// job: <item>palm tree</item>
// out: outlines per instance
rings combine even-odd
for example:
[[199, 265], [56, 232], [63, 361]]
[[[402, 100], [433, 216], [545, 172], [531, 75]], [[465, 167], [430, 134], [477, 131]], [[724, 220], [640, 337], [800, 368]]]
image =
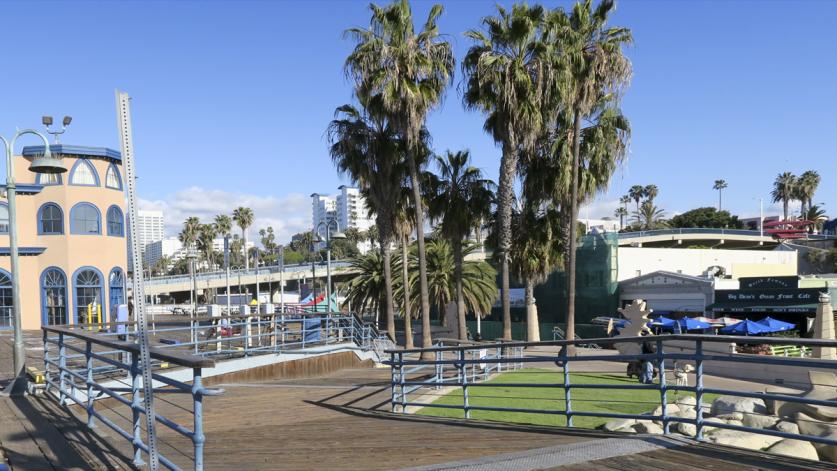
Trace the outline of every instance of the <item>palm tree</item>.
[[[480, 260], [467, 260], [467, 256], [479, 250], [475, 244], [469, 243], [463, 247], [463, 253], [466, 257], [462, 271], [462, 289], [465, 302], [466, 310], [482, 317], [486, 313], [490, 312], [491, 307], [498, 294], [496, 283], [496, 272], [487, 262]], [[430, 296], [440, 315], [444, 316], [445, 308], [454, 300], [456, 291], [455, 274], [455, 265], [452, 247], [446, 239], [430, 239], [428, 243], [428, 276]], [[413, 271], [408, 287], [413, 298], [417, 297], [419, 288], [415, 271]], [[399, 299], [402, 295], [403, 286], [399, 285], [396, 295]], [[414, 267], [417, 263], [416, 257], [411, 257], [410, 262]]]
[[602, 0], [594, 9], [591, 0], [576, 3], [569, 15], [561, 10], [555, 10], [550, 14], [549, 25], [555, 45], [554, 49], [563, 53], [554, 56], [559, 62], [560, 74], [556, 82], [560, 97], [572, 124], [572, 167], [570, 211], [568, 223], [569, 245], [567, 249], [567, 335], [571, 340], [575, 335], [576, 239], [574, 235], [578, 212], [579, 196], [579, 181], [583, 123], [600, 108], [602, 102], [607, 101], [617, 107], [620, 94], [631, 78], [631, 64], [622, 52], [622, 47], [632, 42], [631, 31], [626, 28], [607, 26], [607, 20], [615, 5], [614, 0]]
[[614, 212], [614, 217], [619, 217], [620, 221], [620, 230], [624, 229], [625, 218], [628, 216], [628, 212], [626, 208], [622, 206], [618, 206]]
[[632, 197], [628, 195], [624, 195], [620, 197], [619, 202], [625, 209], [627, 212], [627, 206], [630, 202]]
[[[345, 32], [358, 43], [345, 62], [346, 73], [354, 79], [361, 95], [380, 94], [383, 111], [404, 142], [413, 199], [415, 208], [423, 209], [418, 162], [422, 156], [425, 139], [422, 135], [427, 114], [441, 102], [445, 89], [453, 78], [454, 59], [451, 44], [440, 37], [436, 22], [444, 9], [439, 3], [432, 7], [420, 32], [415, 32], [411, 9], [407, 0], [399, 0], [385, 7], [370, 4], [372, 14], [369, 29], [353, 28]], [[416, 212], [416, 232], [417, 236], [423, 322], [428, 323], [425, 333], [429, 331], [429, 305], [425, 251], [423, 210]], [[429, 335], [423, 335], [423, 347], [428, 348], [432, 346]]]
[[806, 212], [801, 215], [803, 219], [808, 221], [812, 221], [813, 223], [812, 231], [816, 233], [821, 232], [824, 224], [828, 219], [825, 210], [819, 205], [811, 205]]
[[628, 195], [631, 200], [635, 201], [636, 205], [636, 210], [634, 214], [638, 213], [640, 209], [640, 202], [644, 197], [645, 186], [639, 185], [633, 185], [629, 190]]
[[722, 191], [728, 187], [727, 181], [720, 179], [714, 181], [713, 189], [718, 190], [719, 194], [719, 198], [718, 211], [720, 212], [722, 209]]
[[812, 201], [815, 193], [821, 180], [821, 178], [817, 171], [809, 170], [800, 175], [797, 181], [797, 198], [802, 202], [801, 213], [807, 213], [806, 208], [810, 208], [813, 206]]
[[230, 234], [232, 229], [232, 219], [227, 215], [222, 215], [215, 216], [214, 222], [217, 233], [222, 236], [226, 236]]
[[196, 217], [188, 217], [184, 223], [181, 231], [178, 237], [182, 244], [187, 250], [192, 248], [198, 237], [201, 225], [200, 220]]
[[789, 203], [796, 195], [797, 177], [790, 172], [785, 172], [778, 175], [774, 181], [773, 189], [771, 193], [774, 202], [779, 202], [780, 200], [783, 204], [783, 214], [784, 220], [788, 220], [789, 214]]
[[503, 339], [511, 339], [511, 323], [509, 293], [509, 254], [512, 242], [512, 211], [514, 200], [514, 185], [521, 149], [532, 149], [543, 128], [542, 109], [548, 100], [546, 84], [550, 76], [548, 52], [541, 41], [545, 13], [543, 7], [514, 4], [511, 12], [497, 5], [498, 15], [482, 18], [483, 30], [469, 30], [465, 35], [476, 43], [468, 51], [462, 65], [465, 74], [463, 100], [467, 108], [480, 111], [486, 115], [484, 128], [502, 148], [499, 176], [498, 197], [498, 254], [500, 258], [503, 323]]
[[368, 253], [350, 260], [349, 265], [357, 272], [349, 283], [344, 304], [349, 305], [358, 312], [370, 311], [385, 314], [380, 311], [385, 310], [387, 291], [392, 289], [387, 287], [383, 267], [383, 259], [381, 253], [376, 251], [369, 251]]
[[382, 108], [382, 99], [379, 95], [371, 96], [357, 95], [363, 106], [361, 110], [349, 105], [343, 105], [335, 110], [335, 119], [330, 123], [327, 131], [331, 158], [340, 173], [348, 174], [365, 198], [370, 212], [375, 214], [376, 227], [369, 230], [370, 238], [376, 240], [379, 247], [384, 279], [385, 293], [381, 311], [386, 320], [388, 334], [395, 340], [394, 308], [390, 241], [393, 237], [395, 202], [391, 196], [400, 193], [404, 176], [404, 151], [402, 141]]
[[233, 219], [237, 225], [241, 228], [244, 252], [245, 264], [245, 269], [249, 270], [249, 255], [247, 252], [247, 229], [253, 224], [254, 216], [252, 209], [244, 207], [238, 207], [233, 212]]
[[534, 293], [535, 286], [545, 281], [552, 272], [562, 261], [562, 254], [561, 219], [557, 209], [552, 207], [541, 209], [538, 205], [524, 204], [523, 210], [516, 215], [518, 230], [514, 239], [512, 250], [513, 267], [516, 274], [523, 282], [525, 286], [525, 299], [527, 318], [527, 341], [533, 342], [540, 341], [540, 334], [537, 307], [535, 302]]
[[[409, 238], [414, 229], [415, 221], [415, 211], [411, 204], [410, 191], [405, 186], [400, 194], [395, 212], [395, 232], [399, 235], [401, 244], [401, 254], [394, 264], [396, 269], [400, 272], [401, 295], [399, 299], [403, 312], [405, 335], [405, 348], [409, 349], [414, 348], [414, 342], [411, 322], [413, 317], [410, 300], [410, 292], [402, 287], [409, 285], [410, 254]], [[422, 331], [422, 335], [431, 335], [429, 331]]]
[[640, 207], [640, 210], [634, 214], [642, 229], [649, 230], [664, 226], [664, 220], [665, 212], [656, 206], [650, 201], [644, 201]]
[[439, 174], [429, 206], [430, 219], [440, 221], [440, 235], [449, 241], [453, 250], [455, 269], [454, 275], [459, 329], [458, 335], [460, 340], [467, 340], [465, 304], [462, 288], [463, 242], [480, 223], [485, 218], [489, 217], [493, 200], [493, 182], [484, 178], [481, 170], [470, 165], [470, 153], [466, 150], [453, 153], [448, 151], [444, 157], [436, 156], [436, 163], [439, 170]]
[[200, 224], [196, 242], [198, 250], [202, 253], [203, 257], [208, 269], [212, 269], [214, 262], [214, 248], [213, 244], [217, 231], [215, 224]]
[[658, 196], [659, 192], [659, 188], [655, 185], [651, 184], [652, 185], [646, 185], [643, 191], [644, 197], [649, 201], [653, 203], [654, 199]]

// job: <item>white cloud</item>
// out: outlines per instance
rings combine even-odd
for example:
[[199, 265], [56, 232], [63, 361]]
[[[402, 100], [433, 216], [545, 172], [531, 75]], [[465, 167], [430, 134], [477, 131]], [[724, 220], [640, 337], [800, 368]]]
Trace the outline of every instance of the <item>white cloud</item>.
[[167, 235], [175, 236], [179, 233], [186, 218], [195, 216], [205, 223], [212, 222], [217, 214], [232, 214], [233, 209], [242, 206], [252, 208], [255, 217], [254, 224], [248, 231], [248, 239], [256, 241], [258, 230], [269, 226], [273, 227], [279, 242], [288, 242], [293, 234], [310, 229], [310, 221], [311, 203], [308, 197], [299, 193], [292, 193], [281, 197], [263, 196], [192, 186], [178, 191], [160, 200], [139, 199], [140, 209], [163, 211]]
[[586, 203], [581, 206], [579, 210], [579, 219], [584, 219], [588, 218], [593, 219], [601, 219], [607, 217], [613, 219], [619, 219], [614, 214], [615, 211], [620, 204], [618, 199], [608, 200], [598, 199], [598, 198], [590, 202]]

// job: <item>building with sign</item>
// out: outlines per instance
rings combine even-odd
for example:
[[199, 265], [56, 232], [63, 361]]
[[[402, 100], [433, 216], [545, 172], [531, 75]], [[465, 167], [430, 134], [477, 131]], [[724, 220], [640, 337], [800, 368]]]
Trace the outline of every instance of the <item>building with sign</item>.
[[[126, 302], [125, 272], [127, 261], [125, 202], [121, 156], [119, 152], [106, 148], [56, 144], [49, 146], [53, 155], [60, 158], [68, 170], [65, 174], [36, 174], [29, 171], [28, 161], [44, 152], [43, 146], [24, 146], [21, 156], [16, 156], [15, 176], [17, 183], [17, 230], [20, 259], [20, 295], [23, 329], [38, 329], [41, 325], [78, 323], [108, 321], [113, 307]], [[11, 328], [12, 315], [12, 293], [10, 269], [8, 208], [5, 200], [0, 200], [0, 330]]]
[[623, 307], [635, 300], [645, 300], [648, 308], [653, 309], [655, 313], [669, 316], [680, 317], [677, 315], [703, 315], [707, 307], [714, 302], [714, 278], [693, 276], [663, 271], [658, 271], [619, 282], [619, 304]]

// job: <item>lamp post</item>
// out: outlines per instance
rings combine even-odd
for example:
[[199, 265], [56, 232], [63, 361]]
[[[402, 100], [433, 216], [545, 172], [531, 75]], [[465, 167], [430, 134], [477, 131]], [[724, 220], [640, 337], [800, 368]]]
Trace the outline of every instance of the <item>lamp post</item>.
[[280, 312], [284, 314], [284, 268], [285, 270], [284, 261], [284, 245], [279, 245], [278, 248], [279, 257], [280, 273]]
[[29, 170], [33, 172], [50, 174], [67, 172], [66, 168], [59, 159], [52, 157], [47, 138], [42, 134], [32, 129], [26, 129], [17, 132], [10, 141], [0, 136], [6, 151], [7, 180], [6, 185], [9, 219], [10, 269], [11, 267], [13, 312], [14, 322], [14, 378], [4, 392], [10, 395], [22, 395], [26, 388], [25, 367], [25, 352], [22, 333], [22, 313], [20, 303], [20, 277], [16, 217], [16, 187], [14, 171], [13, 149], [18, 138], [23, 135], [32, 134], [42, 139], [44, 143], [44, 154], [31, 162]]
[[[336, 220], [331, 219], [327, 221], [322, 221], [318, 224], [316, 229], [317, 241], [320, 242], [320, 233], [322, 228], [325, 227], [325, 238], [327, 253], [327, 272], [326, 295], [326, 312], [330, 312], [331, 292], [331, 240], [334, 239], [345, 239], [346, 237], [344, 233], [339, 232], [339, 226]], [[332, 223], [335, 227], [335, 231], [332, 235], [331, 230]]]
[[230, 283], [229, 280], [230, 269], [229, 244], [230, 238], [230, 234], [224, 234], [224, 256], [225, 274], [226, 294], [227, 316], [230, 316], [231, 312]]
[[190, 245], [186, 257], [189, 262], [190, 275], [191, 281], [190, 298], [192, 309], [190, 317], [190, 340], [194, 345], [197, 350], [197, 344], [196, 323], [195, 319], [197, 315], [197, 295], [195, 262], [197, 255]]

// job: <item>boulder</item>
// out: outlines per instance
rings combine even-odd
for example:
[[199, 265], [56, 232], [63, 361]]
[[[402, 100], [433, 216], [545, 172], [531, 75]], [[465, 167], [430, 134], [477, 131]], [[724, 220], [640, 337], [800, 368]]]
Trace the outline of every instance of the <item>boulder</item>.
[[775, 416], [770, 415], [754, 414], [745, 414], [742, 421], [744, 425], [749, 427], [763, 429], [768, 429], [773, 427], [779, 422], [779, 418]]
[[677, 423], [676, 427], [676, 431], [680, 433], [689, 437], [694, 437], [696, 434], [696, 427], [694, 424], [681, 422], [682, 423]]
[[744, 425], [742, 421], [741, 420], [731, 419], [727, 419], [723, 421], [725, 422], [729, 425], [738, 426], [742, 426]]
[[716, 398], [713, 402], [711, 408], [711, 415], [716, 416], [720, 416], [733, 413], [752, 413], [767, 414], [767, 408], [765, 404], [761, 399], [728, 395]]
[[815, 461], [819, 461], [817, 450], [810, 442], [790, 439], [784, 439], [771, 446], [767, 451], [771, 453]]
[[650, 421], [643, 420], [639, 420], [632, 428], [638, 433], [647, 434], [663, 434], [663, 429], [658, 425]]
[[780, 421], [773, 426], [776, 430], [788, 433], [798, 434], [800, 433], [798, 425], [796, 423], [789, 421]]
[[602, 428], [603, 430], [612, 432], [617, 431], [633, 431], [631, 427], [637, 423], [637, 419], [617, 419], [606, 423]]
[[[666, 411], [667, 415], [674, 415], [680, 412], [680, 408], [676, 404], [672, 404], [668, 403], [670, 404], [666, 404]], [[661, 405], [654, 409], [651, 415], [657, 416], [661, 416], [663, 412], [663, 407]]]
[[743, 421], [744, 414], [740, 412], [731, 412], [727, 413], [715, 415], [712, 419], [722, 420], [725, 421], [732, 420], [739, 421]]
[[[801, 434], [822, 437], [826, 437], [837, 440], [837, 423], [826, 422], [820, 421], [801, 412], [796, 415], [796, 423]], [[814, 444], [821, 459], [835, 463], [837, 463], [837, 446], [822, 444]]]
[[697, 414], [696, 415], [696, 410], [692, 408], [685, 408], [681, 407], [680, 411], [676, 414], [674, 414], [678, 417], [691, 419], [695, 419]]
[[685, 408], [690, 408], [694, 409], [696, 406], [696, 398], [693, 396], [680, 396], [675, 399], [675, 402], [681, 410]]
[[754, 450], [762, 450], [769, 447], [782, 439], [778, 437], [771, 436], [749, 432], [740, 431], [725, 429], [720, 429], [706, 436], [708, 441], [718, 444]]

